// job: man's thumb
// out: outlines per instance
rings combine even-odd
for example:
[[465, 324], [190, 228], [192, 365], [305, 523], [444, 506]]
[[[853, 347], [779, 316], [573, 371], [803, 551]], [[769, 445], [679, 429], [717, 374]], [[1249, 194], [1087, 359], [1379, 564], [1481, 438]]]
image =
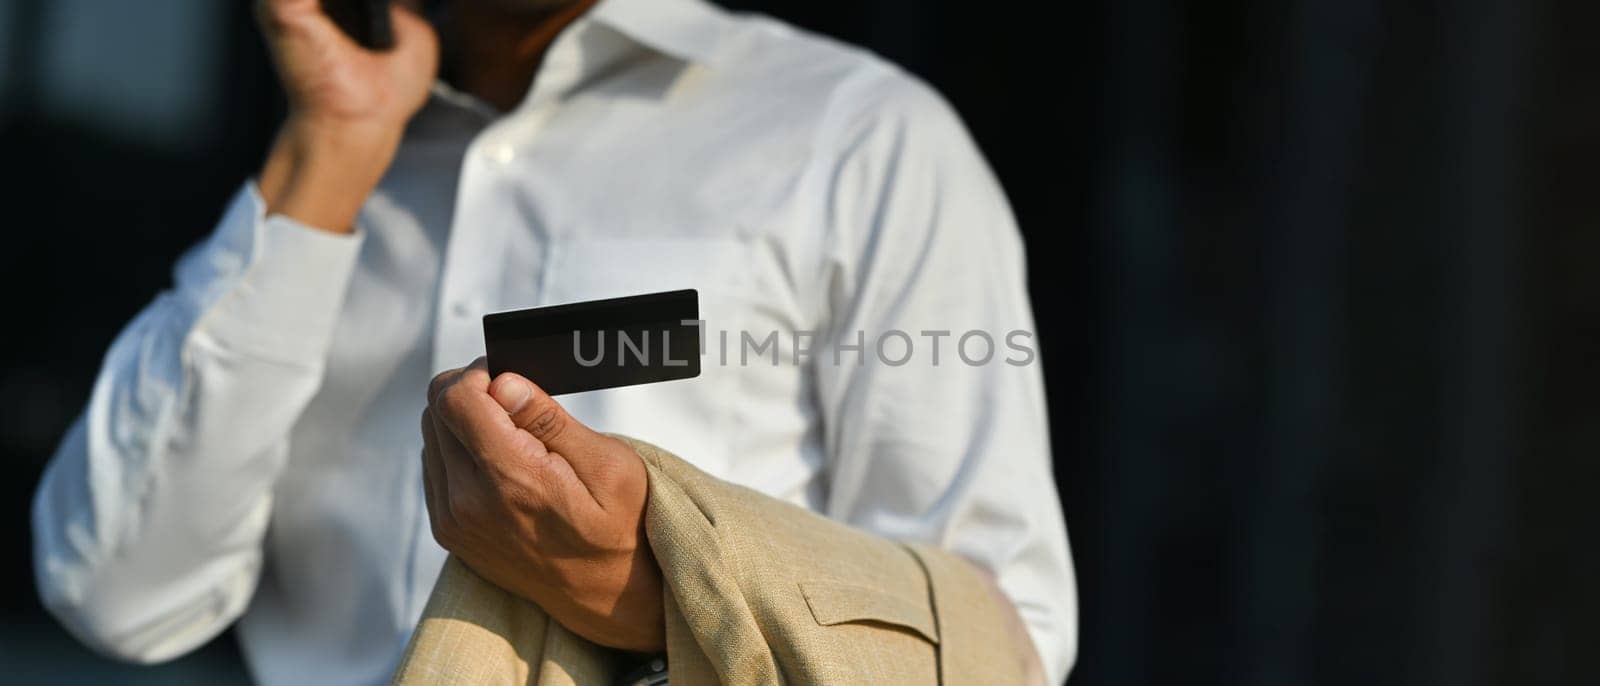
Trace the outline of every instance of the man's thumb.
[[535, 384], [518, 374], [507, 372], [494, 379], [489, 390], [491, 396], [506, 410], [514, 424], [540, 440], [550, 450], [571, 459], [591, 451], [598, 435], [571, 417], [559, 403]]

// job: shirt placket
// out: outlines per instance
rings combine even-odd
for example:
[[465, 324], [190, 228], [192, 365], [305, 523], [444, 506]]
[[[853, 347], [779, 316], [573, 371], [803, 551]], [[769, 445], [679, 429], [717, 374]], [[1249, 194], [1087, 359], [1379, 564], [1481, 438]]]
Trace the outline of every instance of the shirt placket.
[[[582, 35], [593, 28], [582, 20], [559, 36], [548, 52], [528, 96], [515, 110], [491, 124], [473, 139], [463, 159], [438, 295], [432, 364], [434, 372], [461, 366], [485, 352], [480, 318], [487, 313], [524, 304], [501, 302], [506, 263], [502, 249], [517, 232], [529, 232], [524, 212], [514, 205], [517, 193], [507, 192], [513, 188], [525, 196], [531, 189], [515, 187], [534, 177], [536, 138], [558, 108], [560, 96], [581, 81], [587, 62]], [[541, 272], [546, 266], [542, 262], [533, 267]], [[533, 278], [535, 274], [518, 274], [522, 278]]]

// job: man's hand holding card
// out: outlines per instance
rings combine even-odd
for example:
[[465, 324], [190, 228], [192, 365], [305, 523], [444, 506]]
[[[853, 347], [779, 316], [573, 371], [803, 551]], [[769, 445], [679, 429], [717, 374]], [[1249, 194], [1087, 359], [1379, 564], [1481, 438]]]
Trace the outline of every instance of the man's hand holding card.
[[429, 388], [429, 405], [422, 416], [424, 479], [430, 522], [437, 541], [487, 580], [542, 607], [570, 631], [601, 645], [635, 651], [657, 651], [664, 646], [661, 576], [641, 527], [648, 485], [645, 465], [630, 447], [575, 420], [547, 393], [519, 374], [508, 372], [491, 379], [484, 358], [466, 368], [440, 373]]
[[488, 356], [464, 368], [443, 372], [432, 381], [422, 421], [425, 490], [431, 525], [437, 541], [487, 580], [538, 605], [573, 632], [603, 646], [652, 652], [663, 647], [661, 575], [641, 528], [648, 484], [644, 463], [627, 444], [589, 428], [570, 416], [551, 395], [697, 377], [700, 367], [697, 293], [687, 290], [494, 314], [484, 320]]

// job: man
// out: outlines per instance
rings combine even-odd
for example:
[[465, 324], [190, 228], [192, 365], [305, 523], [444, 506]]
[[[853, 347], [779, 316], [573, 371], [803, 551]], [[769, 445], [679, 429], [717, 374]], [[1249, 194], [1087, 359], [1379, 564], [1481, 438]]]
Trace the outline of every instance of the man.
[[[456, 0], [434, 28], [410, 10], [394, 9], [395, 49], [366, 52], [338, 31], [313, 0], [264, 0], [258, 10], [291, 110], [258, 177], [243, 188], [211, 236], [178, 262], [175, 287], [157, 298], [114, 342], [85, 413], [66, 436], [39, 489], [34, 514], [38, 584], [47, 606], [85, 643], [139, 663], [166, 660], [194, 648], [235, 622], [253, 675], [264, 683], [375, 683], [390, 675], [449, 548], [483, 576], [539, 604], [575, 633], [606, 645], [645, 652], [660, 647], [659, 572], [639, 538], [640, 472], [594, 473], [594, 464], [630, 465], [623, 447], [597, 431], [622, 432], [666, 447], [711, 473], [892, 539], [937, 543], [988, 568], [1026, 626], [1049, 680], [1064, 679], [1075, 649], [1075, 589], [1050, 461], [1039, 369], [1031, 357], [980, 356], [965, 331], [1025, 347], [1030, 326], [1018, 237], [1004, 197], [952, 111], [925, 86], [873, 57], [761, 18], [732, 16], [694, 0]], [[460, 367], [484, 350], [479, 320], [484, 312], [686, 287], [699, 289], [709, 346], [701, 378], [552, 399], [531, 380]], [[469, 471], [488, 452], [541, 466], [546, 490]]]

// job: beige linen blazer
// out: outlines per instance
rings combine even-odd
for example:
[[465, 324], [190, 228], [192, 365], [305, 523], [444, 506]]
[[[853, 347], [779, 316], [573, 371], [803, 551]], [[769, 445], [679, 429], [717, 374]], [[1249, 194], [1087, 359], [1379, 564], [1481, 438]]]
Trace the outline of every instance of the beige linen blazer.
[[[981, 570], [961, 558], [932, 547], [906, 545], [867, 534], [788, 503], [712, 477], [656, 446], [619, 436], [635, 448], [646, 463], [650, 481], [645, 524], [647, 537], [663, 572], [669, 678], [672, 684], [1021, 684], [1033, 652], [1016, 621]], [[611, 684], [636, 661], [572, 635], [534, 604], [495, 587], [452, 556], [446, 563], [395, 676], [396, 684]]]

